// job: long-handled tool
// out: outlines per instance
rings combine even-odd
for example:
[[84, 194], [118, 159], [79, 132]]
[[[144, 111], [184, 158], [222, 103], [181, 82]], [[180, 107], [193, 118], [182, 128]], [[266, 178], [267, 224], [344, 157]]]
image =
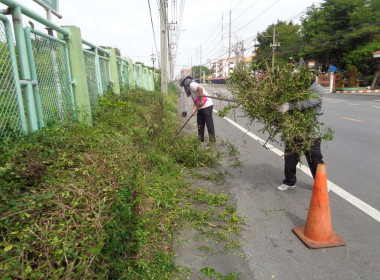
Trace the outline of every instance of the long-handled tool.
[[[183, 129], [193, 116], [193, 113], [190, 117], [178, 131], [175, 136], [179, 136], [178, 135], [181, 131]], [[197, 112], [199, 108], [198, 107], [195, 113]]]

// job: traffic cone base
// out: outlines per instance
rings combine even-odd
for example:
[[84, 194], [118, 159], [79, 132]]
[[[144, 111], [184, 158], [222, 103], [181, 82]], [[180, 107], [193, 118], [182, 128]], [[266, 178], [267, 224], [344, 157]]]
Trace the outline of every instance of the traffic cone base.
[[346, 244], [344, 240], [336, 233], [333, 230], [331, 233], [331, 238], [327, 241], [323, 242], [312, 240], [305, 236], [304, 233], [304, 228], [306, 227], [294, 227], [292, 230], [297, 236], [308, 248], [313, 249], [325, 248], [334, 247], [345, 246]]
[[333, 247], [342, 246], [346, 244], [342, 238], [333, 231], [332, 227], [328, 193], [327, 184], [326, 168], [324, 164], [318, 164], [316, 172], [313, 190], [308, 213], [305, 226], [303, 227], [294, 227], [293, 231], [302, 242], [308, 247], [312, 249]]

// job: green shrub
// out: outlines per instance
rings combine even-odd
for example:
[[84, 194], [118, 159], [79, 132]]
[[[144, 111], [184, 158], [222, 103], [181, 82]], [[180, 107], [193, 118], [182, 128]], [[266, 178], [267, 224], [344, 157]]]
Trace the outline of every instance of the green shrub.
[[185, 166], [202, 166], [214, 163], [213, 152], [202, 149], [194, 139], [183, 136], [174, 137], [178, 128], [175, 103], [177, 98], [175, 94], [162, 95], [156, 92], [130, 91], [120, 96], [106, 95], [99, 100], [99, 104], [94, 114], [94, 127], [77, 124], [61, 127], [50, 127], [15, 141], [1, 142], [0, 151], [0, 279], [7, 279], [123, 279], [165, 279], [175, 271], [171, 246], [173, 229], [170, 225], [179, 218], [178, 204], [187, 186], [180, 171]]

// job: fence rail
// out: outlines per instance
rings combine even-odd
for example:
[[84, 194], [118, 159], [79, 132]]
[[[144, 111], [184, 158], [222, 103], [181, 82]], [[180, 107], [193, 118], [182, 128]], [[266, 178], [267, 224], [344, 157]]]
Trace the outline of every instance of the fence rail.
[[[0, 0], [4, 4], [10, 8], [13, 25], [13, 31], [9, 18], [0, 11], [0, 140], [15, 135], [19, 135], [38, 130], [52, 123], [62, 124], [76, 120], [84, 121], [79, 115], [91, 115], [98, 103], [98, 98], [107, 92], [113, 89], [116, 94], [123, 90], [137, 88], [154, 91], [159, 79], [159, 75], [140, 64], [133, 64], [132, 60], [116, 56], [114, 50], [102, 48], [82, 39], [78, 27], [61, 27], [43, 18], [29, 9], [13, 0]], [[36, 21], [57, 32], [58, 38], [52, 36], [30, 27], [23, 28], [22, 14]], [[115, 90], [115, 86], [119, 85], [120, 89]]]

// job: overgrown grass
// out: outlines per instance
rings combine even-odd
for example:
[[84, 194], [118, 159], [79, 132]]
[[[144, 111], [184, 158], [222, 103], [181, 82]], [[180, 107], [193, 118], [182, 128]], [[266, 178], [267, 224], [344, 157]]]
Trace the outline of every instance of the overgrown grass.
[[[195, 137], [175, 136], [178, 126], [176, 112], [177, 95], [173, 94], [163, 96], [159, 93], [139, 92], [131, 91], [118, 97], [108, 95], [101, 99], [94, 115], [94, 127], [88, 127], [77, 123], [66, 127], [50, 127], [16, 141], [4, 141], [0, 148], [0, 279], [168, 279], [177, 271], [173, 261], [172, 244], [174, 231], [180, 226], [182, 221], [195, 219], [193, 212], [183, 206], [192, 204], [184, 200], [191, 198], [191, 191], [181, 172], [184, 167], [210, 166], [215, 163], [214, 151], [201, 147]], [[198, 193], [198, 201], [223, 204], [227, 197]]]

